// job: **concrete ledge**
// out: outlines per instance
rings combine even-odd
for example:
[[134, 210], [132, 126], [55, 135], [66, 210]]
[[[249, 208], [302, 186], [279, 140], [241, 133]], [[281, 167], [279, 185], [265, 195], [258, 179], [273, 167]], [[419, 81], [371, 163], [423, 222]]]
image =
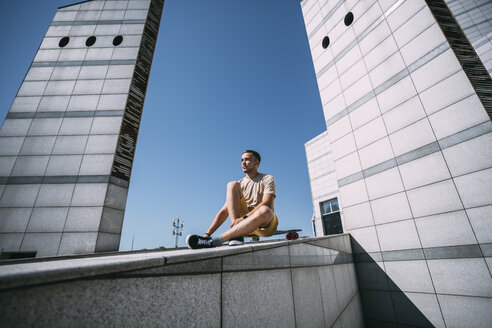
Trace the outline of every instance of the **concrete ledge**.
[[[306, 261], [309, 257], [310, 251], [306, 249], [307, 245], [319, 246], [326, 248], [333, 247], [334, 251], [339, 250], [345, 253], [329, 254], [340, 258], [351, 253], [350, 245], [343, 240], [349, 240], [348, 235], [344, 235], [348, 237], [342, 239], [335, 237], [307, 238], [290, 241], [279, 241], [247, 244], [233, 247], [223, 246], [213, 249], [191, 250], [187, 249], [169, 250], [145, 253], [127, 254], [109, 253], [104, 255], [76, 256], [67, 259], [47, 258], [13, 261], [0, 265], [0, 290], [63, 281], [93, 277], [101, 275], [115, 274], [138, 270], [148, 269], [173, 264], [242, 254], [247, 253], [258, 252], [249, 256], [250, 260], [248, 262], [248, 256], [234, 257], [234, 261], [239, 261], [246, 265], [252, 265], [251, 259], [259, 260], [263, 256], [270, 258], [269, 253], [276, 257], [280, 255], [264, 251], [289, 246], [293, 252], [292, 256], [302, 258], [306, 265], [319, 265], [326, 264], [331, 261], [323, 261], [311, 251], [312, 257], [307, 263]], [[284, 261], [286, 267], [290, 266], [289, 253], [284, 252], [286, 257]], [[233, 260], [226, 260], [226, 263], [232, 263]], [[304, 252], [300, 249], [304, 247]]]
[[0, 306], [4, 314], [1, 321], [8, 326], [25, 327], [36, 325], [65, 326], [148, 326], [181, 327], [195, 326], [204, 321], [214, 327], [225, 326], [310, 327], [314, 322], [323, 326], [362, 327], [363, 321], [355, 269], [351, 252], [349, 234], [316, 238], [306, 238], [293, 241], [278, 241], [248, 244], [234, 247], [223, 246], [215, 249], [201, 250], [184, 249], [125, 254], [111, 254], [63, 258], [35, 259], [27, 261], [11, 261], [0, 266]]

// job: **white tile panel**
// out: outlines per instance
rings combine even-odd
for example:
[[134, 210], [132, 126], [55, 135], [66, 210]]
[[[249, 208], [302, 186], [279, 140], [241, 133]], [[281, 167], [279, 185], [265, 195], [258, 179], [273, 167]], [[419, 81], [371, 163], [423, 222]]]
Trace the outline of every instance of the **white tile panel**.
[[467, 214], [477, 239], [479, 243], [492, 243], [492, 206], [485, 206], [481, 207], [466, 209]]
[[99, 96], [100, 95], [74, 95], [70, 98], [70, 102], [68, 105], [67, 111], [80, 111], [95, 110], [98, 104]]
[[380, 85], [384, 82], [388, 80], [401, 71], [405, 68], [405, 64], [399, 52], [397, 52], [392, 55], [386, 59], [369, 73], [369, 75], [374, 87], [376, 87]]
[[362, 168], [366, 169], [375, 165], [381, 163], [394, 157], [393, 151], [388, 137], [385, 137], [359, 150], [359, 155], [361, 160]]
[[405, 23], [393, 33], [393, 35], [400, 48], [416, 37], [425, 30], [436, 22], [432, 15], [426, 7], [423, 7], [419, 12], [412, 17]]
[[364, 56], [364, 61], [366, 64], [368, 70], [370, 71], [376, 67], [380, 64], [398, 51], [398, 48], [394, 39], [394, 38], [390, 35], [380, 43], [373, 49]]
[[396, 30], [413, 16], [421, 10], [426, 5], [424, 0], [414, 0], [410, 1], [403, 1], [403, 3], [387, 17], [387, 21], [391, 29], [394, 31]]
[[56, 36], [63, 37], [68, 35], [70, 31], [71, 26], [50, 26], [45, 36], [47, 37]]
[[83, 66], [80, 71], [78, 78], [81, 79], [93, 80], [96, 79], [104, 79], [108, 70], [108, 66], [100, 65], [96, 66]]
[[90, 48], [87, 53], [87, 55], [84, 60], [111, 60], [114, 49], [115, 48]]
[[334, 142], [331, 145], [332, 150], [335, 161], [336, 160], [355, 151], [356, 147], [354, 137], [352, 133], [350, 133]]
[[12, 105], [9, 111], [12, 112], [31, 112], [36, 111], [36, 109], [42, 97], [38, 96], [33, 96], [23, 97], [19, 95], [14, 99], [14, 100]]
[[379, 5], [378, 5], [377, 1], [358, 1], [352, 10], [352, 12], [354, 15], [354, 22], [352, 26], [356, 35], [358, 36], [368, 29], [372, 24], [382, 16], [382, 12]]
[[339, 74], [341, 74], [348, 70], [351, 67], [362, 58], [362, 55], [359, 48], [357, 47], [353, 47], [342, 57], [336, 62], [337, 69]]
[[351, 105], [352, 104], [364, 96], [368, 93], [373, 90], [371, 82], [368, 76], [366, 75], [363, 77], [351, 86], [349, 88], [345, 89], [343, 93], [346, 101], [347, 105]]
[[357, 147], [359, 149], [364, 147], [371, 143], [380, 139], [387, 136], [386, 128], [383, 121], [382, 117], [379, 117], [371, 121], [354, 131], [354, 135]]
[[412, 218], [412, 214], [409, 205], [405, 192], [402, 192], [374, 200], [371, 201], [371, 205], [374, 217], [375, 224], [387, 223]]
[[452, 180], [444, 181], [407, 191], [407, 194], [414, 217], [419, 217], [464, 209], [463, 208], [462, 204]]
[[447, 294], [477, 296], [492, 297], [492, 279], [483, 258], [463, 258], [461, 259], [448, 259], [430, 260], [427, 262], [431, 273], [437, 294]]
[[365, 202], [360, 204], [348, 207], [344, 207], [343, 211], [344, 223], [344, 230], [350, 230], [358, 228], [371, 226], [375, 224], [372, 217], [371, 208], [368, 202]]
[[117, 47], [116, 49], [115, 47], [113, 54], [111, 58], [113, 60], [125, 60], [136, 59], [139, 49], [138, 47], [129, 47], [123, 48]]
[[437, 152], [414, 160], [400, 166], [400, 172], [406, 189], [411, 189], [436, 182], [451, 178], [448, 168], [441, 152]]
[[95, 29], [96, 29], [96, 25], [82, 25], [80, 26], [72, 26], [69, 30], [69, 35], [70, 37], [75, 36], [85, 36], [87, 37], [95, 34], [100, 35], [99, 33], [94, 33]]
[[425, 261], [415, 260], [417, 261], [389, 261], [385, 262], [386, 273], [388, 276], [401, 291], [408, 292], [408, 291], [426, 293], [432, 293], [434, 292], [431, 279], [430, 274]]
[[[135, 24], [124, 25], [118, 24], [112, 24], [110, 25], [98, 25], [95, 29], [94, 33], [92, 34], [99, 36], [108, 35], [110, 36], [123, 35], [125, 36], [129, 34], [135, 34], [135, 33], [131, 33], [123, 32], [123, 27], [127, 26], [131, 26]], [[143, 25], [141, 25], [141, 29], [143, 30]], [[128, 27], [124, 29], [128, 30]], [[141, 34], [141, 30], [140, 33], [136, 33], [137, 34]]]
[[76, 17], [77, 13], [76, 11], [70, 11], [66, 12], [60, 11], [56, 13], [53, 19], [53, 21], [74, 21], [75, 17]]
[[19, 90], [17, 95], [20, 96], [38, 96], [43, 95], [45, 89], [47, 84], [47, 81], [34, 81], [30, 82], [23, 82]]
[[[62, 49], [60, 55], [58, 58], [59, 61], [82, 61], [86, 58], [87, 49]], [[52, 59], [55, 60], [57, 59]]]
[[78, 80], [74, 88], [73, 93], [75, 95], [82, 95], [99, 94], [101, 91], [104, 81], [105, 80]]
[[97, 110], [123, 110], [125, 107], [127, 99], [127, 94], [114, 94], [110, 95], [101, 95], [97, 104]]
[[436, 141], [434, 134], [428, 120], [425, 118], [421, 120], [414, 123], [409, 126], [394, 133], [390, 135], [391, 142], [396, 156], [403, 154], [415, 149]]
[[411, 98], [403, 103], [395, 107], [383, 115], [384, 121], [387, 129], [390, 134], [419, 120], [426, 116], [425, 112], [421, 103], [419, 97], [415, 96], [416, 97]]
[[335, 165], [336, 173], [338, 179], [341, 179], [350, 175], [361, 171], [362, 170], [357, 152], [353, 152], [353, 153], [339, 159], [340, 160], [335, 161]]
[[360, 106], [356, 109], [349, 113], [350, 120], [352, 125], [353, 129], [357, 129], [366, 123], [372, 120], [380, 115], [380, 110], [376, 98], [371, 98], [370, 100]]
[[343, 89], [347, 88], [361, 78], [362, 78], [363, 75], [367, 74], [367, 71], [363, 60], [359, 60], [358, 62], [353, 65], [353, 66], [340, 76], [340, 82]]
[[457, 176], [476, 171], [492, 167], [492, 133], [486, 134], [458, 144], [443, 150], [443, 153], [450, 170], [453, 176]]
[[429, 62], [422, 66], [411, 74], [412, 79], [418, 92], [421, 92], [426, 89], [430, 87], [461, 70], [461, 67], [452, 50], [449, 49]]
[[332, 83], [338, 78], [338, 74], [335, 65], [333, 65], [325, 72], [320, 76], [317, 78], [318, 86], [319, 90], [321, 91]]
[[343, 208], [364, 202], [368, 202], [368, 197], [364, 180], [360, 180], [353, 183], [344, 186], [340, 188], [340, 203], [342, 204]]
[[48, 82], [44, 95], [58, 95], [62, 96], [67, 95], [71, 95], [76, 81], [72, 80], [69, 80], [65, 81], [52, 81]]
[[490, 118], [484, 108], [478, 96], [475, 94], [452, 105], [429, 116], [432, 127], [438, 139], [440, 139], [474, 126], [486, 121], [490, 121]]
[[391, 32], [387, 24], [383, 21], [376, 26], [370, 33], [361, 40], [360, 40], [358, 44], [360, 48], [363, 55], [367, 54], [385, 39], [391, 35]]
[[348, 116], [345, 116], [340, 119], [331, 125], [328, 129], [330, 137], [331, 142], [333, 142], [344, 136], [350, 132], [352, 131], [352, 130]]
[[454, 179], [460, 196], [464, 204], [465, 208], [488, 205], [492, 204], [492, 169], [483, 170], [458, 177]]
[[376, 227], [382, 251], [409, 249], [419, 248], [421, 247], [415, 226], [414, 222], [411, 218], [410, 220], [408, 220], [391, 223], [380, 225]]
[[339, 80], [337, 80], [339, 79], [335, 80], [329, 85], [327, 87], [320, 91], [320, 95], [322, 104], [326, 104], [332, 100], [336, 97], [341, 94], [342, 90]]
[[365, 179], [369, 197], [371, 200], [400, 192], [404, 190], [400, 175], [397, 167], [393, 168], [371, 176]]
[[437, 215], [420, 218], [415, 220], [420, 238], [423, 247], [441, 247], [457, 245], [465, 245], [474, 244], [477, 242], [465, 212], [463, 211], [456, 211]]
[[430, 27], [404, 46], [401, 50], [401, 53], [404, 59], [406, 64], [409, 65], [413, 63], [422, 57], [436, 48], [444, 42], [447, 42], [440, 28], [437, 24], [430, 25]]
[[[363, 250], [362, 252], [376, 252], [380, 251], [379, 243], [375, 227], [369, 227], [354, 229], [349, 231], [354, 240], [358, 241], [357, 242]], [[353, 251], [358, 252], [358, 247], [354, 247]]]
[[463, 70], [459, 70], [458, 72], [424, 91], [419, 95], [426, 111], [428, 115], [433, 113], [473, 94], [476, 94], [472, 86]]
[[25, 81], [42, 81], [47, 80], [50, 78], [51, 74], [53, 71], [53, 67], [31, 67], [28, 72], [25, 78]]
[[81, 135], [88, 134], [90, 130], [93, 119], [92, 117], [70, 118], [65, 117], [63, 120], [62, 124], [58, 133], [60, 135]]
[[410, 77], [405, 77], [378, 95], [377, 98], [382, 113], [384, 113], [407, 100], [417, 95], [417, 93]]
[[346, 106], [345, 100], [342, 94], [340, 94], [340, 95], [336, 97], [328, 103], [324, 105], [323, 104], [323, 108], [325, 120], [329, 119], [347, 107]]
[[79, 66], [69, 66], [65, 67], [55, 67], [51, 76], [51, 80], [75, 80], [78, 78], [81, 67]]

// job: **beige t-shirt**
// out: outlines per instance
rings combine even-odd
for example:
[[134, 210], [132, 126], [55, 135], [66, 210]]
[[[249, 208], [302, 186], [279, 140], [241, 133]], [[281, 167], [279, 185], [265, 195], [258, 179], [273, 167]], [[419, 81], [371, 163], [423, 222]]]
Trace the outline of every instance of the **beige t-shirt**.
[[272, 194], [276, 197], [276, 187], [275, 180], [272, 175], [264, 174], [260, 173], [252, 179], [247, 176], [247, 175], [239, 181], [241, 189], [242, 195], [245, 198], [247, 206], [251, 209], [256, 207], [262, 200], [264, 194]]

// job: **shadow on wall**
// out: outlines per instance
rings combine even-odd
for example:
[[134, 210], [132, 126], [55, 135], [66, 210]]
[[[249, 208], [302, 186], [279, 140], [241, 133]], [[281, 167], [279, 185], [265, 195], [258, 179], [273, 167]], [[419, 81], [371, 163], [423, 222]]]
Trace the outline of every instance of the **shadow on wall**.
[[[384, 327], [402, 327], [402, 325], [413, 327], [435, 327], [417, 307], [391, 279], [371, 256], [364, 249], [351, 235], [351, 241], [355, 265], [362, 305], [365, 323], [368, 328], [375, 327], [379, 328]], [[380, 258], [382, 253], [378, 253]]]

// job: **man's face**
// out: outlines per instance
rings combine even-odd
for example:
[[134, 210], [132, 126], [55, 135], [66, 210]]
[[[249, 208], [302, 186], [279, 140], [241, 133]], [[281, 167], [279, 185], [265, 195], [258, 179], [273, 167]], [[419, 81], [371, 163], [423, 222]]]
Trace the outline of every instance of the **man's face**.
[[253, 171], [258, 168], [258, 161], [254, 155], [250, 153], [243, 153], [241, 159], [242, 165], [242, 169], [244, 173], [248, 173]]

